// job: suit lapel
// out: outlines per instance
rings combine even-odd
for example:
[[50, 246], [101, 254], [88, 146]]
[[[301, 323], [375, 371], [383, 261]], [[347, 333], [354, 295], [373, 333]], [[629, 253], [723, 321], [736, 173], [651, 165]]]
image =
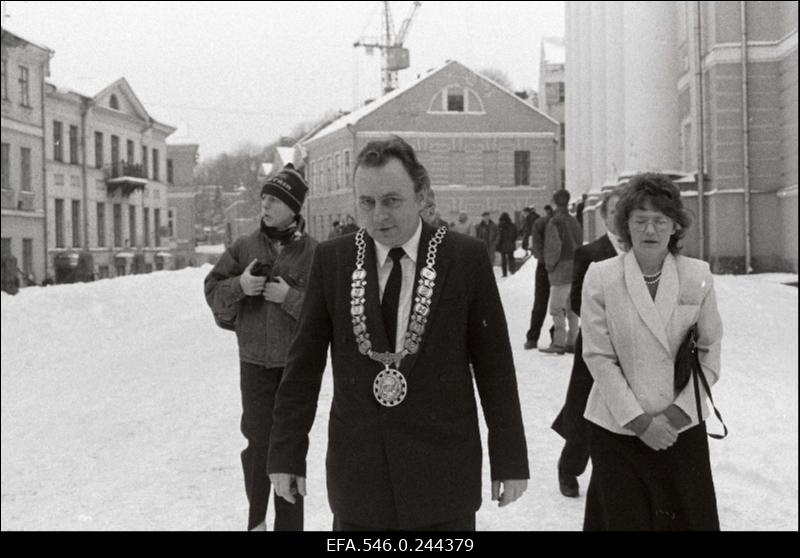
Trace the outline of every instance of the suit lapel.
[[[416, 353], [407, 355], [401, 362], [400, 369], [403, 374], [407, 376], [413, 368], [419, 355], [424, 349], [428, 342], [431, 335], [431, 324], [441, 297], [450, 263], [450, 259], [447, 254], [447, 235], [438, 248], [434, 268], [437, 274], [427, 322], [420, 346]], [[423, 223], [423, 227], [418, 250], [413, 288], [411, 296], [412, 300], [411, 310], [409, 318], [413, 315], [416, 292], [421, 269], [425, 267], [428, 245], [435, 229]], [[406, 323], [404, 331], [408, 330]]]
[[675, 259], [672, 254], [668, 254], [663, 263], [662, 272], [655, 298], [655, 304], [666, 336], [667, 327], [671, 318], [673, 312], [677, 304], [679, 292], [679, 279]]
[[[669, 353], [669, 346], [666, 335], [666, 331], [659, 312], [646, 286], [640, 269], [632, 249], [626, 253], [624, 260], [624, 272], [626, 285], [634, 306], [641, 318], [654, 335]], [[661, 290], [661, 284], [658, 289]]]

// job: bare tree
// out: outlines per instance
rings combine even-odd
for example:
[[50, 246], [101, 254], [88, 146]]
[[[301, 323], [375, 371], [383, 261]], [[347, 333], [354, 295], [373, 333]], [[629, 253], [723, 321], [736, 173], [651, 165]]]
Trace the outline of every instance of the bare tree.
[[485, 77], [490, 79], [498, 84], [511, 91], [514, 91], [513, 85], [507, 74], [501, 69], [488, 67], [480, 70], [477, 72]]

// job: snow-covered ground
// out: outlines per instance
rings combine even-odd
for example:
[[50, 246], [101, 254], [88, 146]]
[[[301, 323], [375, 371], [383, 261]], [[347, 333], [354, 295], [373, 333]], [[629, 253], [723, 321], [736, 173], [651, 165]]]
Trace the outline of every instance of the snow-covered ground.
[[[71, 285], [26, 288], [13, 298], [2, 292], [2, 530], [242, 530], [246, 521], [246, 506], [239, 457], [244, 441], [239, 432], [238, 361], [234, 334], [215, 327], [202, 295], [202, 282], [210, 266]], [[725, 530], [798, 530], [798, 289], [779, 283], [798, 280], [796, 275], [716, 276], [716, 287], [725, 329], [721, 380], [714, 393], [731, 433], [725, 441], [709, 440], [722, 525]], [[484, 504], [477, 516], [478, 530], [580, 530], [589, 472], [581, 478], [581, 498], [568, 500], [558, 493], [555, 464], [563, 441], [549, 427], [563, 401], [572, 359], [522, 350], [531, 308], [535, 260], [529, 260], [515, 276], [498, 279], [514, 349], [532, 470], [529, 490], [516, 504], [500, 510], [490, 501], [488, 471], [485, 465]], [[306, 524], [307, 530], [330, 530], [331, 514], [327, 504], [324, 471], [326, 420], [331, 396], [330, 374], [326, 374], [317, 418], [311, 436]]]

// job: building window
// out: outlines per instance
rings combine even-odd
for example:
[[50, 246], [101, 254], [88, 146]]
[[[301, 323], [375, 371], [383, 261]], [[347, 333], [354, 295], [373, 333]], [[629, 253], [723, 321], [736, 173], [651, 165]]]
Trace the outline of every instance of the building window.
[[78, 127], [74, 125], [70, 125], [69, 130], [69, 142], [70, 164], [78, 164]]
[[449, 86], [438, 92], [434, 97], [429, 108], [429, 112], [478, 113], [484, 113], [482, 101], [475, 91], [466, 87], [456, 86]]
[[0, 169], [2, 177], [0, 183], [3, 189], [11, 189], [10, 172], [10, 143], [2, 143], [2, 154], [1, 167]]
[[109, 102], [109, 106], [110, 108], [115, 110], [119, 110], [119, 102], [117, 96], [113, 93], [110, 97]]
[[0, 256], [5, 257], [11, 254], [11, 237], [2, 237], [0, 244]]
[[563, 82], [559, 82], [559, 90], [558, 88], [559, 94], [558, 96], [559, 102], [564, 103], [565, 101], [565, 83]]
[[19, 66], [20, 102], [21, 105], [25, 107], [30, 107], [30, 105], [29, 69], [24, 66]]
[[154, 208], [154, 226], [155, 246], [157, 247], [161, 246], [161, 233], [160, 212], [160, 208]]
[[60, 199], [55, 199], [55, 226], [56, 244], [56, 248], [65, 248], [64, 239], [64, 200]]
[[105, 210], [106, 206], [104, 202], [97, 202], [97, 224], [96, 222], [97, 229], [97, 247], [106, 247], [106, 239]]
[[113, 239], [115, 247], [121, 247], [123, 243], [122, 242], [122, 213], [121, 204], [115, 203], [113, 206], [113, 217], [114, 237]]
[[337, 152], [334, 159], [336, 183], [335, 186], [336, 189], [340, 189], [343, 182], [341, 178], [341, 154]]
[[58, 187], [63, 187], [65, 184], [65, 176], [62, 174], [55, 174], [53, 175], [54, 181], [54, 185]]
[[345, 186], [349, 188], [351, 185], [351, 162], [350, 160], [351, 154], [350, 150], [344, 150], [344, 162]]
[[328, 156], [326, 159], [326, 171], [327, 179], [326, 177], [327, 187], [327, 191], [333, 191], [334, 181], [332, 174], [332, 156]]
[[33, 238], [23, 238], [22, 241], [23, 248], [22, 269], [26, 279], [33, 276]]
[[167, 214], [168, 224], [167, 222], [168, 233], [170, 237], [175, 237], [175, 214], [173, 209], [168, 209]]
[[167, 183], [172, 184], [174, 183], [173, 164], [173, 160], [168, 158], [166, 162], [167, 182]]
[[53, 159], [59, 162], [63, 162], [63, 127], [62, 122], [53, 120]]
[[565, 123], [560, 123], [560, 150], [563, 151], [565, 150], [565, 138], [566, 140], [565, 131]]
[[9, 100], [8, 94], [7, 69], [8, 64], [6, 59], [3, 59], [2, 62], [2, 100]]
[[446, 110], [449, 112], [464, 112], [465, 106], [463, 90], [453, 89], [448, 89], [447, 96], [447, 103]]
[[80, 200], [73, 200], [71, 204], [72, 222], [72, 246], [77, 248], [81, 246], [80, 241]]
[[143, 177], [145, 178], [149, 178], [148, 165], [148, 150], [146, 146], [142, 145], [141, 151], [142, 157], [141, 161]]
[[32, 191], [31, 164], [31, 148], [22, 147], [20, 151], [21, 157], [21, 191]]
[[515, 186], [526, 185], [530, 185], [529, 174], [530, 176], [530, 151], [514, 151], [514, 158], [515, 165], [514, 170]]
[[120, 175], [122, 175], [122, 169], [118, 169], [120, 154], [120, 144], [119, 137], [115, 135], [111, 135], [111, 161], [112, 167], [114, 172], [120, 171]]
[[159, 149], [152, 149], [153, 179], [159, 182], [160, 178], [160, 168]]
[[143, 207], [143, 243], [145, 247], [150, 247], [150, 234], [149, 219], [150, 209], [146, 207]]
[[135, 206], [129, 206], [129, 232], [130, 246], [137, 246], [136, 221], [136, 210]]
[[94, 132], [95, 144], [94, 148], [95, 152], [95, 167], [99, 169], [103, 167], [104, 162], [103, 149], [103, 132]]
[[73, 188], [79, 189], [81, 186], [81, 181], [79, 176], [70, 176], [70, 181], [72, 189]]
[[126, 162], [131, 165], [134, 164], [134, 157], [135, 159], [134, 150], [134, 142], [131, 140], [126, 140]]

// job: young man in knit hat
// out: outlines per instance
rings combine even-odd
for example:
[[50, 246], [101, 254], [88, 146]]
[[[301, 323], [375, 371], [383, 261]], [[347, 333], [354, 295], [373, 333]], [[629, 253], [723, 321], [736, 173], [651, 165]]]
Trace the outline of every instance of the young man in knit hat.
[[[271, 489], [266, 467], [275, 393], [282, 377], [288, 347], [295, 330], [303, 302], [310, 266], [317, 242], [304, 232], [300, 213], [308, 188], [302, 176], [292, 168], [286, 167], [264, 184], [261, 193], [261, 216], [259, 228], [250, 234], [237, 239], [216, 264], [205, 280], [205, 296], [217, 322], [232, 324], [238, 339], [242, 401], [241, 430], [249, 444], [241, 455], [247, 497], [249, 502], [248, 530], [266, 530], [265, 518]], [[302, 499], [294, 505], [276, 497], [274, 530], [303, 530], [303, 510]]]

